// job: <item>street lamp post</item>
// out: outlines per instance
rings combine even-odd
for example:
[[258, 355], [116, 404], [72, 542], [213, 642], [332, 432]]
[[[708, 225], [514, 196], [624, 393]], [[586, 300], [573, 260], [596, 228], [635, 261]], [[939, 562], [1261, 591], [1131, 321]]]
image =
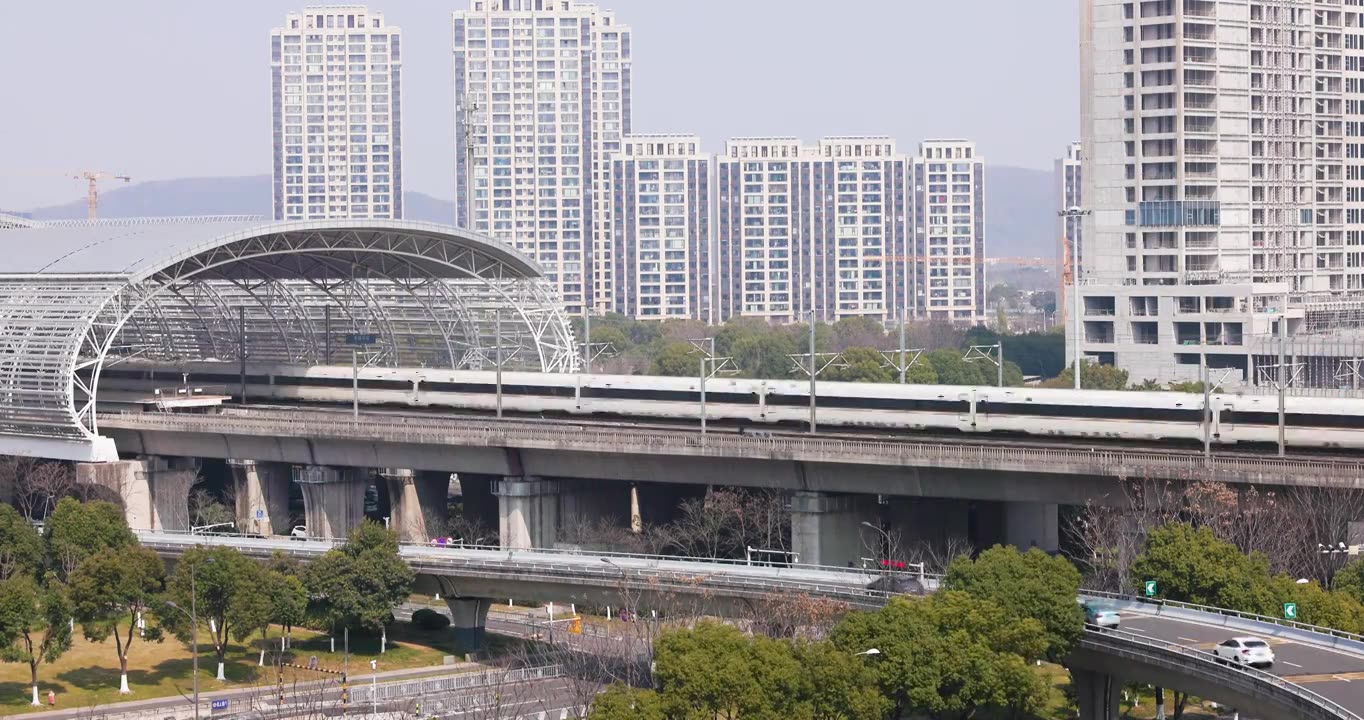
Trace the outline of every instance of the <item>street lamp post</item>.
[[1071, 287], [1074, 342], [1073, 361], [1074, 389], [1081, 389], [1081, 327], [1080, 295], [1078, 291], [1078, 274], [1077, 270], [1079, 233], [1071, 227], [1071, 221], [1090, 215], [1092, 211], [1073, 206], [1057, 212], [1058, 216], [1066, 219], [1066, 230], [1070, 240], [1070, 261], [1069, 266], [1071, 278]]
[[[892, 551], [892, 542], [889, 534], [883, 529], [866, 521], [862, 521], [861, 525], [874, 530], [881, 535], [885, 542], [885, 558], [887, 561], [885, 570], [889, 571], [890, 567], [889, 561], [892, 559], [890, 555]], [[881, 558], [877, 558], [878, 565], [879, 567]]]
[[173, 602], [166, 602], [167, 606], [175, 609], [187, 615], [191, 623], [192, 667], [192, 700], [195, 720], [199, 720], [200, 715], [198, 682], [199, 670], [199, 655], [197, 639], [197, 618], [196, 565], [190, 565], [190, 607], [189, 611]]

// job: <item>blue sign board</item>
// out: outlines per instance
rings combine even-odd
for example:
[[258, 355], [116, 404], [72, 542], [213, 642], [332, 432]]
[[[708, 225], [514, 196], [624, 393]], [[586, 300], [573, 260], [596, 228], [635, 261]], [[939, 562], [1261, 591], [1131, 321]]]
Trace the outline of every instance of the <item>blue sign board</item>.
[[255, 519], [260, 520], [264, 520], [264, 511], [260, 509], [255, 510]]
[[371, 334], [352, 333], [345, 336], [345, 343], [351, 345], [371, 345], [377, 343], [377, 335]]
[[211, 701], [211, 712], [220, 712], [228, 709], [230, 702], [228, 699], [217, 699]]

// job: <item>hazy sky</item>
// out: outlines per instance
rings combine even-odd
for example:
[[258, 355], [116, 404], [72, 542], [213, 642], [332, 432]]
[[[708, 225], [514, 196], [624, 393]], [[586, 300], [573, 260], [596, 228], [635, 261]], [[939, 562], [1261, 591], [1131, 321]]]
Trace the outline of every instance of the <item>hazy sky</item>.
[[[713, 152], [730, 136], [793, 135], [809, 141], [823, 135], [890, 134], [906, 152], [927, 137], [971, 137], [989, 163], [1046, 168], [1078, 134], [1078, 9], [1074, 0], [611, 0], [601, 3], [634, 29], [634, 129], [639, 132], [696, 132]], [[7, 107], [0, 114], [0, 208], [25, 209], [81, 197], [84, 184], [62, 177], [77, 169], [118, 170], [137, 181], [183, 177], [263, 174], [271, 172], [269, 31], [305, 3], [280, 0], [82, 0], [5, 3], [6, 37], [0, 48]], [[404, 30], [405, 170], [408, 188], [444, 197], [453, 196], [453, 116], [450, 11], [467, 8], [470, 0], [375, 0], [369, 5]]]

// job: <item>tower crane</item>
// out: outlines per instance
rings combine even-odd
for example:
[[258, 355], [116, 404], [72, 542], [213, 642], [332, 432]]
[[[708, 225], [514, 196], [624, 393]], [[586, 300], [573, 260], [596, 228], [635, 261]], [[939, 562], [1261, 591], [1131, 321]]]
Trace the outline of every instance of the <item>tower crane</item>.
[[131, 180], [129, 176], [103, 171], [83, 170], [72, 176], [76, 180], [84, 179], [88, 182], [87, 197], [87, 203], [88, 219], [93, 220], [97, 218], [98, 196], [98, 181], [105, 178], [127, 182]]

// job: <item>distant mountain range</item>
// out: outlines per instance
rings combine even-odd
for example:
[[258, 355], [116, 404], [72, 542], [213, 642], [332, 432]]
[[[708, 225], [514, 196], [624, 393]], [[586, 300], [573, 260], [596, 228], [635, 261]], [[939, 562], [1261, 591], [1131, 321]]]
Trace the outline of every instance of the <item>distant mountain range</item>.
[[[269, 217], [272, 213], [270, 175], [191, 178], [145, 182], [109, 190], [100, 194], [100, 216], [105, 218], [153, 216], [250, 214]], [[996, 256], [1053, 257], [1056, 249], [1053, 184], [1051, 171], [987, 165], [985, 173], [986, 180], [985, 215], [987, 254]], [[452, 201], [409, 190], [404, 195], [405, 217], [410, 220], [453, 224], [455, 211]], [[37, 208], [31, 211], [35, 219], [78, 219], [86, 216], [85, 200], [76, 200], [66, 204]]]

